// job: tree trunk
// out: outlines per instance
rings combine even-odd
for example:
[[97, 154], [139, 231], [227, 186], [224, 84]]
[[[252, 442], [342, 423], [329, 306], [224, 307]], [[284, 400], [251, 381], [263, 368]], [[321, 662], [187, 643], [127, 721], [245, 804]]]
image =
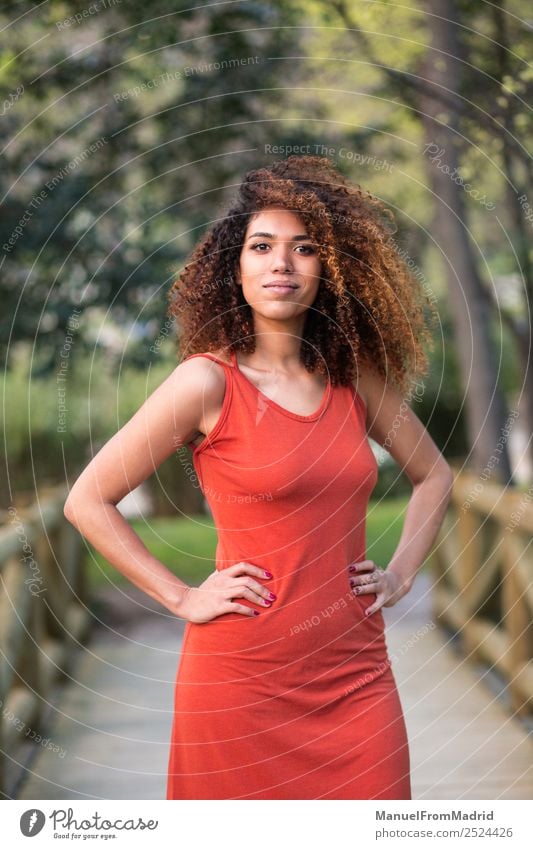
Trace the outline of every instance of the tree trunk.
[[[457, 132], [458, 119], [456, 110], [445, 112], [438, 98], [420, 94], [420, 102], [426, 144], [424, 152], [427, 168], [428, 183], [435, 196], [437, 207], [437, 238], [444, 258], [447, 283], [464, 390], [468, 432], [471, 451], [470, 465], [480, 472], [484, 471], [506, 483], [513, 482], [504, 427], [507, 414], [505, 400], [497, 385], [497, 360], [490, 334], [490, 308], [478, 270], [469, 235], [464, 189], [458, 182], [460, 136]], [[444, 86], [454, 96], [460, 89], [462, 68], [459, 59], [459, 46], [454, 21], [457, 17], [455, 0], [429, 0], [429, 16], [432, 40], [423, 74], [432, 86]]]
[[[512, 244], [518, 271], [523, 286], [524, 298], [523, 309], [525, 318], [517, 320], [511, 315], [506, 323], [514, 336], [522, 370], [524, 400], [523, 407], [525, 422], [524, 426], [527, 433], [533, 433], [533, 360], [531, 355], [532, 341], [530, 310], [533, 303], [533, 264], [530, 257], [530, 240], [528, 230], [518, 198], [526, 193], [526, 186], [520, 184], [519, 172], [516, 167], [510, 140], [516, 132], [512, 102], [508, 101], [503, 110], [502, 119], [504, 130], [502, 134], [502, 157], [505, 176], [505, 193], [512, 231]], [[492, 6], [495, 46], [499, 70], [498, 79], [502, 85], [506, 76], [511, 73], [508, 58], [510, 50], [506, 16], [503, 10], [503, 1]], [[533, 441], [531, 439], [527, 448], [530, 462], [533, 466]]]

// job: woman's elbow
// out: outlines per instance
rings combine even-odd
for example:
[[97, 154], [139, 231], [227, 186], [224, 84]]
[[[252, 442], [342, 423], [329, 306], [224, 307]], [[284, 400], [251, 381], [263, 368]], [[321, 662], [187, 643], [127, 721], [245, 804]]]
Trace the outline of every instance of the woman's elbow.
[[110, 507], [116, 507], [122, 496], [115, 498], [102, 498], [102, 493], [95, 493], [89, 486], [79, 490], [74, 486], [63, 505], [63, 514], [68, 521], [81, 532], [84, 526], [91, 524], [97, 516]]
[[63, 506], [63, 513], [66, 519], [74, 526], [79, 529], [84, 517], [88, 514], [94, 503], [94, 501], [87, 489], [80, 490], [75, 484], [71, 490]]
[[443, 500], [449, 501], [452, 495], [455, 477], [453, 469], [443, 457], [439, 462], [433, 464], [432, 468], [419, 477], [411, 478], [412, 486], [417, 487], [424, 485], [431, 486], [432, 489], [438, 488], [442, 493]]
[[68, 522], [77, 527], [77, 521], [79, 517], [79, 508], [76, 507], [76, 499], [69, 495], [66, 500], [63, 507], [63, 513]]
[[441, 462], [437, 473], [439, 478], [442, 482], [442, 486], [444, 491], [444, 496], [447, 502], [451, 500], [454, 484], [455, 476], [452, 468], [447, 461], [443, 459]]

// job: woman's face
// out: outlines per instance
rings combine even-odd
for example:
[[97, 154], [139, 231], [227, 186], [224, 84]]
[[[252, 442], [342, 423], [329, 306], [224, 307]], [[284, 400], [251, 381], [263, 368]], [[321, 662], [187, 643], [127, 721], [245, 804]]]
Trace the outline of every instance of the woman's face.
[[316, 248], [307, 234], [305, 225], [298, 215], [286, 209], [270, 208], [261, 211], [251, 218], [245, 233], [240, 259], [240, 282], [243, 288], [243, 296], [255, 313], [268, 319], [289, 320], [304, 314], [316, 297], [320, 283], [321, 265]]

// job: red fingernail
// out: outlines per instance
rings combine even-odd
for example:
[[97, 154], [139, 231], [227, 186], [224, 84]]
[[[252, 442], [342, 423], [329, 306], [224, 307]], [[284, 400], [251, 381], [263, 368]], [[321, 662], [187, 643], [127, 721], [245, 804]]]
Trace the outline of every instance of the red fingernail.
[[349, 569], [348, 571], [352, 572], [356, 571], [356, 567], [357, 568], [355, 565], [351, 565], [350, 567], [349, 565]]
[[254, 609], [253, 613], [255, 616], [259, 615], [259, 611], [255, 610]]
[[265, 570], [264, 574], [265, 574], [266, 577], [271, 578], [273, 577], [272, 573], [269, 572]]

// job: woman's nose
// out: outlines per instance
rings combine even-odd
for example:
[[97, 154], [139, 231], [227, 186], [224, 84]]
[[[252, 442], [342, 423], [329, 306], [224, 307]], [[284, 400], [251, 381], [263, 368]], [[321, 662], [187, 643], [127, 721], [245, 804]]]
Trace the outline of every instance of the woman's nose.
[[292, 264], [290, 258], [290, 253], [288, 248], [286, 249], [282, 247], [272, 252], [271, 263], [271, 270], [290, 271], [292, 270]]

